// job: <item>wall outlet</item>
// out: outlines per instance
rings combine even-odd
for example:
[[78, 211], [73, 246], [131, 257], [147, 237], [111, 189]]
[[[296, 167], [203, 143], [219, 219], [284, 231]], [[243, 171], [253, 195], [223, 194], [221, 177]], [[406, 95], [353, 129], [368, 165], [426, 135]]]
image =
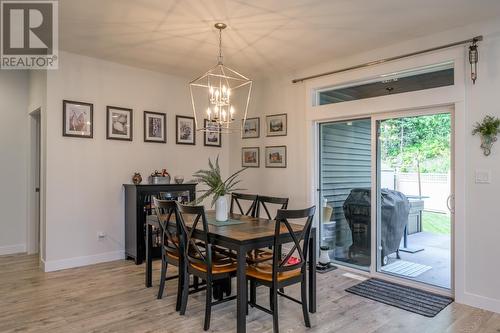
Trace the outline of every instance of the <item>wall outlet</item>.
[[98, 232], [97, 235], [98, 240], [104, 240], [107, 236], [107, 234], [106, 233], [101, 231], [102, 232]]
[[490, 184], [491, 182], [491, 171], [489, 170], [476, 170], [475, 173], [475, 182], [478, 184]]

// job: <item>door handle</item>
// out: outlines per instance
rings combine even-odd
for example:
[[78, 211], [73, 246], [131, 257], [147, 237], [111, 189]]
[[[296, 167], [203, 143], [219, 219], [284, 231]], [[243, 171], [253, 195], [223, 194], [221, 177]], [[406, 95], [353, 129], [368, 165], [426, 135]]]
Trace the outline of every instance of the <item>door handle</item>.
[[[454, 195], [450, 194], [447, 199], [446, 204], [448, 209], [451, 213], [455, 213], [454, 208]], [[452, 204], [452, 199], [453, 201], [453, 207]]]
[[40, 192], [40, 188], [38, 186], [36, 189], [35, 187], [35, 192], [38, 193]]

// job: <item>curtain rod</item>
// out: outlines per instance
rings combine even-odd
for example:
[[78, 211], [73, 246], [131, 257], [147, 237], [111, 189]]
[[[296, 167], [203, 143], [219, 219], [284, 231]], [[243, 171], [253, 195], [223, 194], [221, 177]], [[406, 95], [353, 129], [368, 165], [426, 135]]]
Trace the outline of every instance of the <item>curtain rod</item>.
[[368, 67], [381, 64], [388, 62], [418, 55], [435, 51], [452, 47], [469, 43], [475, 43], [483, 40], [483, 36], [481, 35], [473, 38], [440, 46], [427, 49], [406, 54], [387, 58], [382, 59], [370, 62], [337, 70], [322, 73], [296, 79], [292, 79], [292, 83], [296, 83], [320, 77], [339, 73], [362, 68]]

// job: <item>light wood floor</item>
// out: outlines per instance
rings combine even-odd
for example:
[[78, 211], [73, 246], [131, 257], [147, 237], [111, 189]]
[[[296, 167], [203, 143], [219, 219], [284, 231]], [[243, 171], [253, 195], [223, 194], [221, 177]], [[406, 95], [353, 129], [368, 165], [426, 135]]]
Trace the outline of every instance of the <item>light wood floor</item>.
[[[186, 316], [179, 316], [174, 310], [176, 281], [167, 281], [166, 297], [161, 300], [156, 299], [159, 269], [159, 262], [155, 262], [153, 288], [144, 288], [144, 266], [137, 266], [129, 261], [119, 261], [50, 273], [43, 273], [37, 268], [37, 256], [16, 255], [0, 257], [0, 332], [121, 332], [168, 332], [183, 333], [202, 332], [204, 301], [204, 292], [190, 296]], [[343, 276], [340, 270], [323, 275], [318, 274], [318, 312], [312, 315], [312, 329], [306, 329], [303, 324], [301, 309], [298, 305], [285, 299], [280, 300], [280, 332], [352, 332], [358, 333], [419, 332], [483, 332], [500, 332], [500, 315], [462, 305], [452, 304], [433, 319], [427, 318], [347, 293], [343, 290], [358, 282]], [[211, 328], [211, 332], [235, 332], [235, 303], [233, 301], [214, 307]], [[272, 332], [272, 321], [270, 316], [255, 309], [250, 309], [247, 324], [247, 332]], [[267, 306], [267, 289], [259, 287], [258, 302]], [[297, 288], [286, 289], [287, 293], [298, 296]]]

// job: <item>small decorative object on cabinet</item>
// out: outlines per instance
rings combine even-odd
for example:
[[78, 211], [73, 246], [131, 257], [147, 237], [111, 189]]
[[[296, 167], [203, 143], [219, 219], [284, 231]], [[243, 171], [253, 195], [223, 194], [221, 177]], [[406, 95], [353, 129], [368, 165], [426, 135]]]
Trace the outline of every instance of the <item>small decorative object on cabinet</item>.
[[118, 140], [133, 141], [133, 110], [119, 107], [107, 106], [107, 114], [106, 137], [108, 139], [114, 140]]
[[485, 156], [489, 156], [491, 154], [491, 150], [493, 143], [497, 141], [497, 136], [500, 131], [499, 126], [500, 128], [500, 119], [496, 117], [491, 116], [487, 115], [481, 123], [477, 122], [474, 127], [472, 133], [474, 135], [479, 134], [481, 137], [481, 147]]
[[157, 170], [154, 171], [149, 178], [149, 183], [152, 184], [169, 184], [170, 182], [170, 176], [166, 170], [167, 169], [163, 169], [161, 173]]
[[166, 143], [166, 115], [167, 114], [163, 113], [144, 111], [144, 142]]
[[267, 146], [265, 150], [265, 163], [266, 168], [286, 168], [287, 164], [287, 161], [286, 146]]
[[287, 114], [275, 114], [277, 115], [272, 115], [266, 116], [266, 125], [267, 135], [268, 137], [273, 136], [286, 136], [287, 134]]
[[216, 221], [227, 221], [229, 212], [226, 195], [230, 194], [231, 192], [241, 190], [235, 187], [239, 182], [237, 178], [240, 173], [246, 169], [246, 167], [234, 173], [224, 181], [222, 181], [219, 164], [219, 157], [217, 157], [214, 164], [209, 158], [209, 170], [200, 170], [193, 174], [194, 180], [205, 185], [208, 189], [195, 201], [197, 205], [202, 202], [205, 198], [212, 196], [211, 206], [216, 205]]
[[175, 183], [178, 184], [182, 184], [184, 180], [184, 177], [182, 176], [175, 176], [174, 179]]
[[63, 136], [71, 137], [88, 138], [93, 138], [93, 104], [73, 101], [63, 100]]
[[[152, 197], [154, 196], [160, 199], [167, 200], [176, 200], [186, 204], [196, 199], [196, 183], [187, 183], [185, 184], [142, 184], [138, 185], [130, 184], [124, 184], [125, 192], [125, 250], [127, 259], [134, 259], [136, 264], [141, 264], [145, 257], [145, 239], [146, 219], [155, 219], [154, 210]], [[159, 241], [154, 241], [153, 246], [153, 257], [156, 258], [160, 257], [160, 245]], [[161, 237], [158, 230], [153, 230], [153, 240], [157, 240]]]
[[141, 183], [142, 182], [142, 178], [141, 174], [136, 172], [132, 178], [132, 180], [133, 184], [137, 185]]

